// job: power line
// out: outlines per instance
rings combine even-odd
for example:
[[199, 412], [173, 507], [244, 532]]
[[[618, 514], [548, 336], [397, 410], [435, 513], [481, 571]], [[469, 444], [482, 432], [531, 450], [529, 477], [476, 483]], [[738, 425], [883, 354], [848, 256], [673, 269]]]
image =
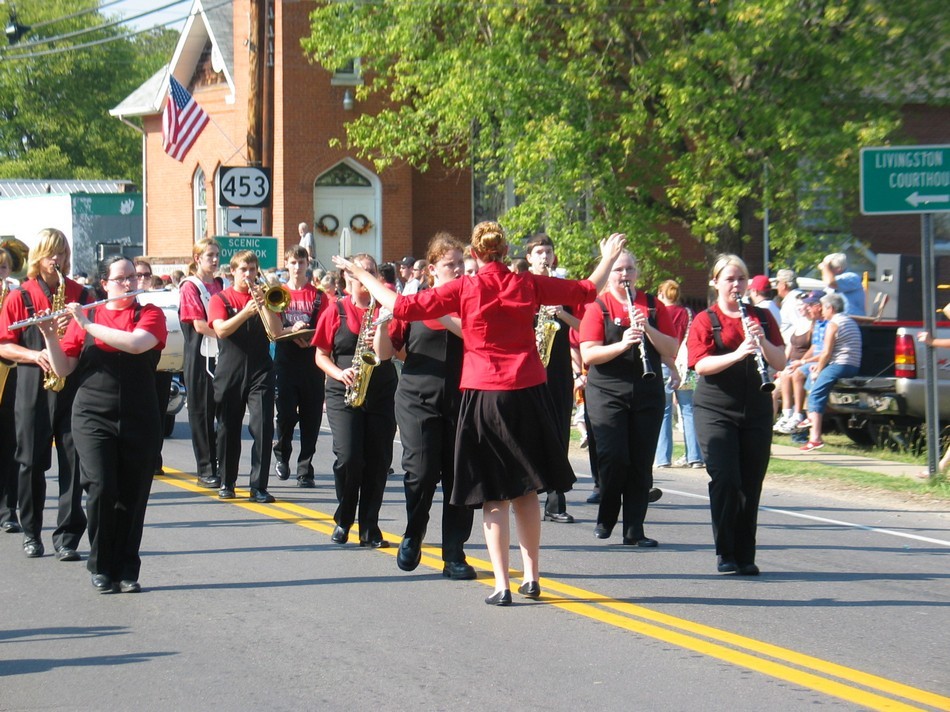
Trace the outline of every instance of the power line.
[[96, 7], [92, 7], [72, 13], [56, 19], [38, 22], [31, 26], [32, 29], [58, 23], [67, 20], [83, 16], [90, 13], [97, 12], [112, 5], [118, 4], [126, 0], [112, 0]]

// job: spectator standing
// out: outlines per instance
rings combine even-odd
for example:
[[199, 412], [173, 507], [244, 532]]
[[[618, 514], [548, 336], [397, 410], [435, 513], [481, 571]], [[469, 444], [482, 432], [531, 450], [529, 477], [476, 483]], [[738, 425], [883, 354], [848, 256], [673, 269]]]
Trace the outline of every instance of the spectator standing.
[[314, 258], [314, 251], [313, 236], [306, 222], [301, 222], [298, 226], [298, 231], [300, 239], [299, 244], [302, 247], [307, 251], [309, 262], [312, 266]]
[[801, 308], [800, 296], [804, 293], [798, 287], [796, 272], [790, 269], [781, 269], [777, 271], [775, 291], [780, 301], [780, 313], [781, 317], [780, 328], [784, 341], [788, 344], [790, 335], [797, 327], [799, 331], [803, 328], [810, 330], [811, 323]]
[[857, 274], [847, 270], [847, 256], [843, 253], [834, 253], [826, 256], [819, 266], [823, 281], [827, 286], [843, 296], [845, 300], [845, 314], [849, 316], [866, 316], [866, 297], [861, 277]]
[[398, 262], [398, 276], [396, 284], [396, 292], [402, 294], [407, 283], [412, 279], [413, 273], [413, 268], [415, 261], [413, 257], [409, 256], [405, 256]]

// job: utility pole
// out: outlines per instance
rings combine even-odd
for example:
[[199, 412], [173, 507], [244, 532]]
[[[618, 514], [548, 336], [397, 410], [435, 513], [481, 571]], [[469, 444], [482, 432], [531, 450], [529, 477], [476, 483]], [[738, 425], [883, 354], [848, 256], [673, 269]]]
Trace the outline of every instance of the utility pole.
[[[265, 85], [264, 72], [266, 61], [265, 29], [266, 23], [266, 0], [250, 0], [249, 59], [248, 108], [248, 126], [247, 137], [248, 165], [255, 167], [265, 167], [264, 144]], [[272, 212], [268, 205], [263, 212], [262, 234], [267, 235], [271, 232]]]

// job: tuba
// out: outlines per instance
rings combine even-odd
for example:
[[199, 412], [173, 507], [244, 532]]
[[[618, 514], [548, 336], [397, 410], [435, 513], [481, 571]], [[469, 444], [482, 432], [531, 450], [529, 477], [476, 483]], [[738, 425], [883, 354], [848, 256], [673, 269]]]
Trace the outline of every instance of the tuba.
[[352, 386], [347, 386], [344, 395], [344, 405], [354, 408], [358, 408], [362, 406], [365, 400], [370, 379], [373, 371], [380, 363], [379, 357], [366, 344], [374, 328], [373, 314], [376, 303], [375, 298], [371, 298], [369, 306], [365, 312], [358, 337], [352, 365], [356, 370], [356, 375]]
[[[59, 284], [56, 292], [53, 297], [51, 307], [51, 312], [61, 312], [65, 313], [65, 276], [57, 264], [56, 269], [59, 276]], [[57, 375], [52, 370], [47, 372], [44, 378], [43, 385], [44, 389], [59, 392], [65, 387], [65, 379]], [[65, 332], [65, 328], [61, 327], [57, 329], [57, 337], [61, 339]]]

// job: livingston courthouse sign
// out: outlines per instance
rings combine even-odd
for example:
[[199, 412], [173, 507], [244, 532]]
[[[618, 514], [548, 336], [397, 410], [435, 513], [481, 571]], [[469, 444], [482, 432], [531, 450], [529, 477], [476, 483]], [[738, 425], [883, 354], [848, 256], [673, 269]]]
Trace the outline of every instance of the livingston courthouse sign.
[[861, 150], [861, 211], [864, 215], [945, 212], [950, 209], [950, 146], [945, 145], [877, 148], [866, 148]]

